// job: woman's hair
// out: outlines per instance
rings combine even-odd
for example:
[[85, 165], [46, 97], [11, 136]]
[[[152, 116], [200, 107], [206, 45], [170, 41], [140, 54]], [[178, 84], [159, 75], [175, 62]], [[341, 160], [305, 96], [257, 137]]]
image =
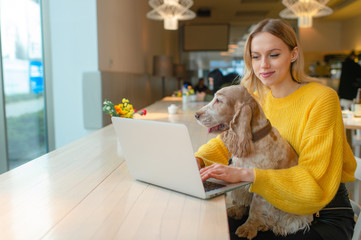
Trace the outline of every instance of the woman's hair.
[[285, 21], [281, 19], [265, 19], [258, 23], [254, 28], [250, 34], [246, 42], [244, 50], [244, 59], [246, 68], [244, 75], [242, 79], [242, 83], [252, 94], [254, 91], [258, 94], [259, 100], [263, 101], [263, 98], [265, 94], [269, 89], [265, 87], [255, 74], [252, 67], [251, 47], [251, 43], [255, 35], [261, 32], [267, 32], [279, 38], [288, 46], [291, 52], [295, 47], [298, 47], [298, 55], [297, 59], [290, 64], [290, 70], [292, 79], [297, 82], [309, 82], [312, 78], [306, 75], [304, 71], [304, 62], [302, 50], [299, 43], [295, 32], [290, 24]]
[[212, 77], [213, 79], [213, 93], [216, 93], [221, 87], [224, 82], [224, 77], [222, 73], [219, 69], [215, 69], [208, 74], [208, 78]]

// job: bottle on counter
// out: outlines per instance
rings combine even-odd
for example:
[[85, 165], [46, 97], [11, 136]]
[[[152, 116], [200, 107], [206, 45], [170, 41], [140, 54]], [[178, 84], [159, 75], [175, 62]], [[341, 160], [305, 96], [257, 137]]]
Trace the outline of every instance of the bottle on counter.
[[358, 88], [357, 94], [355, 99], [354, 106], [354, 116], [357, 117], [361, 117], [361, 88]]

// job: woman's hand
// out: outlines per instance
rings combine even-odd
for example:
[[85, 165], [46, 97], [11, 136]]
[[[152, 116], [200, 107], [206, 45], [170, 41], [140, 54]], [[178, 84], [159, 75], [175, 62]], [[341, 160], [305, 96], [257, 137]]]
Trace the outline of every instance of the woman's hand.
[[219, 164], [218, 165], [217, 163], [210, 166], [201, 169], [200, 172], [201, 177], [202, 181], [204, 181], [209, 178], [213, 178], [221, 180], [232, 183], [237, 183], [243, 181], [248, 181], [253, 182], [254, 180], [254, 173], [253, 169], [241, 168]]

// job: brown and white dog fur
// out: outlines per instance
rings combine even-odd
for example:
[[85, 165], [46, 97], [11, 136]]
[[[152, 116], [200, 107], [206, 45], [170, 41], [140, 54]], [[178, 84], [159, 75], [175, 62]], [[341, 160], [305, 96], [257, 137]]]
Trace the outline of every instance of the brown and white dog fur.
[[[195, 115], [199, 123], [208, 128], [210, 132], [220, 133], [222, 140], [232, 155], [232, 166], [246, 168], [271, 169], [280, 169], [292, 167], [298, 163], [298, 156], [290, 144], [283, 139], [275, 127], [269, 127], [270, 131], [257, 141], [252, 140], [256, 134], [269, 123], [259, 104], [249, 93], [246, 88], [241, 85], [234, 85], [232, 86], [223, 88], [216, 93], [212, 101], [195, 113]], [[272, 230], [275, 234], [284, 236], [303, 229], [307, 230], [310, 224], [313, 219], [313, 215], [296, 215], [282, 211], [272, 205], [259, 195], [249, 192], [249, 186], [231, 192], [233, 206], [227, 209], [228, 216], [239, 220], [248, 214], [248, 219], [244, 224], [237, 228], [236, 233], [239, 237], [246, 237], [250, 240], [256, 236], [258, 231], [263, 231]]]

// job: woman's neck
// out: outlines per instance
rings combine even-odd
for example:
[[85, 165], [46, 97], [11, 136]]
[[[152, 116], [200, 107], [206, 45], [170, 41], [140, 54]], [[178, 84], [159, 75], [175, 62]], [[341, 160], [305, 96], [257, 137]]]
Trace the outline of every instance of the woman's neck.
[[299, 83], [292, 80], [293, 81], [285, 82], [284, 82], [278, 86], [271, 86], [270, 88], [272, 92], [273, 97], [276, 98], [282, 98], [286, 97], [296, 91], [302, 86], [305, 84], [303, 83]]

